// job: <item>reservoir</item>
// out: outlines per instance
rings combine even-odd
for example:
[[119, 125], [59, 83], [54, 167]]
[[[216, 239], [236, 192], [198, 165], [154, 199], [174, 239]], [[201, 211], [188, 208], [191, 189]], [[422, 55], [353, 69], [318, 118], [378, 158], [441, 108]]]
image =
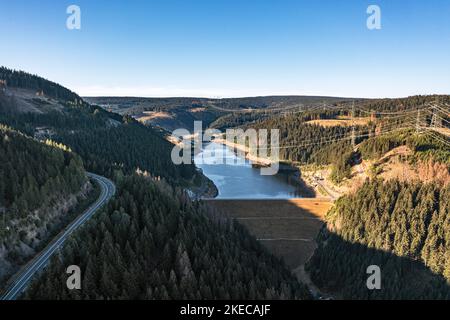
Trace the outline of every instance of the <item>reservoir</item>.
[[260, 174], [260, 169], [252, 167], [252, 163], [248, 160], [238, 157], [230, 147], [213, 142], [204, 146], [202, 151], [195, 156], [194, 160], [197, 166], [202, 169], [204, 174], [213, 181], [219, 191], [217, 199], [286, 199], [302, 197], [301, 188], [286, 174], [282, 173], [272, 176], [265, 176]]

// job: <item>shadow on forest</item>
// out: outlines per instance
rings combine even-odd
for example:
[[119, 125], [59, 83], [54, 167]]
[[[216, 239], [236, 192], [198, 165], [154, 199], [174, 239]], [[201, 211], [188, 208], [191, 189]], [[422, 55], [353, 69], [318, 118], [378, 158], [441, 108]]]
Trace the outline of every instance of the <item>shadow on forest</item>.
[[[402, 257], [380, 250], [373, 249], [361, 244], [348, 242], [338, 235], [323, 228], [320, 233], [318, 239], [319, 246], [308, 263], [307, 268], [314, 283], [324, 290], [333, 294], [337, 297], [345, 299], [450, 299], [450, 287], [445, 278], [429, 269], [421, 262]], [[372, 265], [379, 266], [381, 271], [381, 290], [368, 290], [367, 285], [367, 280], [373, 273], [367, 274], [367, 268]]]
[[299, 199], [216, 199], [207, 201], [209, 205], [231, 219], [234, 219], [242, 225], [262, 244], [274, 255], [284, 260], [284, 261], [292, 271], [300, 266], [304, 265], [313, 253], [316, 247], [315, 240], [323, 224], [322, 218], [332, 205], [329, 201], [321, 199], [297, 198]]

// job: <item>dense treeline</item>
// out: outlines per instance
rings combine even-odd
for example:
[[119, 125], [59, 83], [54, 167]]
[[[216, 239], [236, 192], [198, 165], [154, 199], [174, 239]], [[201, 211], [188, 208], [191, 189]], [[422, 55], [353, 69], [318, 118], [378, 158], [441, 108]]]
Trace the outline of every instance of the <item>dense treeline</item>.
[[434, 132], [434, 135], [440, 136], [441, 141], [438, 140], [426, 134], [417, 134], [411, 129], [409, 130], [400, 130], [393, 133], [387, 134], [380, 136], [374, 137], [363, 142], [358, 149], [364, 159], [375, 159], [380, 157], [389, 151], [397, 147], [405, 145], [409, 147], [414, 153], [413, 157], [417, 160], [426, 160], [430, 159], [434, 161], [450, 164], [450, 151], [447, 145], [442, 142], [449, 139], [444, 136]]
[[[406, 145], [412, 150], [413, 154], [410, 160], [415, 161], [431, 160], [435, 162], [450, 163], [450, 152], [447, 145], [426, 134], [416, 134], [414, 129], [404, 129], [393, 132], [381, 131], [383, 127], [374, 122], [370, 122], [365, 126], [356, 126], [355, 131], [355, 141], [358, 146], [358, 152], [354, 152], [351, 143], [351, 127], [338, 126], [326, 127], [306, 123], [306, 121], [318, 119], [332, 119], [346, 114], [346, 110], [329, 110], [317, 112], [307, 112], [300, 114], [293, 114], [282, 117], [276, 117], [245, 125], [245, 128], [268, 129], [280, 129], [280, 159], [287, 160], [303, 164], [332, 165], [332, 171], [331, 178], [338, 183], [351, 175], [351, 167], [358, 161], [360, 155], [365, 159], [376, 159], [398, 146]], [[394, 120], [383, 123], [386, 128], [401, 128], [402, 124]], [[449, 140], [435, 131], [434, 135], [438, 135], [442, 141]]]
[[[288, 117], [280, 117], [269, 119], [251, 126], [256, 129], [280, 129], [280, 144], [283, 148], [280, 149], [280, 158], [284, 160], [303, 163], [310, 163], [312, 155], [332, 141], [342, 138], [349, 137], [351, 132], [351, 128], [342, 126], [324, 127], [317, 125], [304, 123], [309, 120], [304, 119], [302, 115], [295, 115]], [[316, 157], [315, 161], [320, 160], [327, 162], [333, 159], [328, 159]]]
[[[281, 159], [303, 164], [328, 165], [332, 165], [332, 171], [331, 178], [338, 183], [351, 175], [351, 168], [354, 163], [355, 156], [352, 149], [350, 137], [352, 128], [341, 126], [325, 127], [305, 122], [317, 119], [326, 119], [333, 118], [339, 115], [343, 115], [341, 110], [327, 110], [329, 111], [308, 112], [276, 117], [245, 126], [259, 129], [280, 129], [280, 144], [279, 155]], [[357, 136], [373, 132], [375, 128], [367, 126], [360, 126], [356, 128], [355, 135]], [[362, 138], [357, 138], [355, 142], [360, 142]]]
[[175, 166], [170, 157], [170, 153], [172, 146], [160, 136], [156, 135], [152, 130], [134, 121], [130, 123], [112, 127], [105, 129], [84, 130], [75, 135], [66, 131], [60, 133], [59, 139], [68, 145], [84, 159], [86, 168], [95, 172], [98, 172], [107, 176], [113, 176], [114, 171], [120, 171], [124, 174], [129, 174], [138, 169], [144, 170], [153, 176], [163, 177], [170, 182], [180, 181], [183, 179], [191, 179], [195, 173], [195, 169], [194, 165], [184, 165]]
[[210, 126], [213, 128], [223, 131], [229, 128], [233, 128], [254, 123], [258, 121], [262, 121], [269, 118], [271, 116], [266, 113], [256, 113], [229, 113], [216, 119]]
[[[372, 110], [380, 112], [398, 112], [410, 110], [415, 110], [422, 107], [427, 104], [436, 102], [441, 103], [450, 103], [450, 95], [418, 95], [405, 98], [387, 99], [374, 99], [359, 101], [357, 103], [357, 108], [361, 107], [365, 110]], [[367, 114], [361, 113], [362, 116], [367, 116]]]
[[50, 81], [35, 75], [34, 75], [21, 71], [12, 70], [4, 67], [0, 67], [0, 80], [5, 80], [8, 87], [15, 87], [27, 89], [32, 89], [38, 91], [43, 91], [44, 94], [48, 96], [59, 100], [68, 101], [81, 101], [81, 99], [78, 95], [56, 83]]
[[[327, 165], [332, 165], [332, 172], [331, 176], [332, 180], [338, 183], [351, 175], [351, 169], [358, 155], [354, 154], [350, 139], [352, 128], [345, 126], [339, 126], [325, 127], [305, 122], [320, 119], [332, 119], [337, 117], [346, 115], [347, 111], [335, 109], [337, 110], [329, 110], [309, 111], [302, 113], [295, 113], [284, 116], [279, 116], [252, 123], [248, 123], [243, 126], [244, 128], [265, 129], [279, 129], [280, 135], [280, 144], [279, 155], [280, 159], [294, 162], [302, 164]], [[358, 143], [370, 135], [375, 134], [375, 126], [370, 123], [366, 126], [357, 126], [355, 129], [356, 143]]]
[[20, 215], [27, 215], [28, 210], [33, 210], [48, 203], [57, 194], [70, 194], [79, 191], [86, 179], [81, 159], [73, 153], [68, 151], [66, 146], [49, 141], [44, 144], [36, 141], [0, 124], [0, 177], [0, 204], [8, 210]]
[[80, 157], [69, 151], [67, 147], [49, 140], [45, 142], [39, 142], [5, 126], [0, 125], [0, 268], [0, 285], [34, 254], [54, 233], [59, 231], [71, 218], [70, 210], [83, 209], [84, 202], [90, 195], [90, 189]]
[[338, 108], [326, 109], [318, 108], [311, 108], [311, 110], [305, 110], [299, 113], [297, 110], [284, 112], [280, 111], [274, 112], [259, 110], [256, 112], [234, 113], [228, 113], [220, 117], [211, 124], [211, 127], [221, 130], [225, 130], [229, 128], [241, 127], [245, 126], [248, 127], [253, 127], [254, 124], [258, 124], [261, 128], [265, 121], [270, 119], [281, 124], [282, 124], [284, 118], [285, 119], [293, 118], [297, 121], [302, 123], [310, 120], [325, 119], [332, 119], [338, 116], [343, 116], [348, 115], [348, 111]]
[[[420, 299], [450, 299], [450, 185], [441, 187], [434, 184], [387, 182], [376, 180], [367, 183], [355, 194], [341, 198], [327, 216], [328, 230], [324, 228], [318, 239], [319, 246], [309, 264], [310, 273], [315, 283], [345, 298]], [[366, 286], [366, 268], [371, 265], [379, 265], [382, 273], [382, 290], [369, 291]]]
[[41, 127], [49, 128], [53, 133], [51, 138], [68, 146], [83, 158], [86, 169], [112, 178], [115, 173], [130, 174], [139, 168], [148, 172], [152, 175], [161, 177], [172, 183], [185, 179], [190, 179], [196, 174], [194, 165], [185, 165], [175, 166], [170, 157], [170, 151], [173, 146], [154, 130], [139, 123], [129, 116], [122, 116], [104, 111], [98, 107], [87, 105], [66, 105], [64, 112], [51, 112], [43, 114], [0, 113], [0, 121], [5, 123], [32, 136], [36, 133], [36, 128]]
[[[271, 255], [240, 225], [217, 215], [201, 204], [190, 202], [183, 193], [174, 191], [164, 183], [151, 181], [141, 177], [136, 176], [125, 178], [119, 185], [119, 192], [115, 199], [66, 245], [60, 257], [55, 258], [50, 266], [27, 292], [27, 298], [38, 299], [201, 299], [282, 299], [309, 298], [308, 293], [276, 258]], [[74, 264], [80, 266], [83, 274], [82, 290], [67, 290], [65, 268]]]
[[286, 109], [301, 108], [305, 106], [312, 106], [316, 107], [325, 104], [335, 104], [349, 100], [346, 98], [331, 97], [315, 96], [260, 96], [258, 97], [228, 98], [211, 100], [212, 104], [220, 108], [227, 109], [246, 109], [250, 108], [257, 109], [264, 109], [266, 108], [279, 109], [288, 108]]
[[[145, 171], [154, 176], [161, 177], [174, 184], [180, 183], [183, 179], [190, 180], [196, 173], [194, 165], [185, 165], [175, 166], [170, 157], [170, 152], [173, 146], [154, 130], [139, 123], [129, 116], [123, 116], [105, 111], [99, 107], [90, 105], [84, 102], [75, 104], [70, 102], [63, 103], [64, 107], [63, 112], [54, 111], [43, 113], [20, 113], [10, 106], [8, 99], [0, 99], [0, 122], [8, 125], [30, 136], [34, 136], [38, 128], [45, 128], [52, 133], [50, 138], [68, 146], [83, 158], [86, 169], [112, 178], [116, 173], [123, 174], [129, 174], [138, 169]], [[51, 88], [57, 88], [58, 96], [68, 95], [71, 91], [45, 79], [27, 73], [0, 68], [0, 79], [6, 78], [9, 86], [16, 86], [22, 88], [30, 88], [37, 85], [40, 89]]]

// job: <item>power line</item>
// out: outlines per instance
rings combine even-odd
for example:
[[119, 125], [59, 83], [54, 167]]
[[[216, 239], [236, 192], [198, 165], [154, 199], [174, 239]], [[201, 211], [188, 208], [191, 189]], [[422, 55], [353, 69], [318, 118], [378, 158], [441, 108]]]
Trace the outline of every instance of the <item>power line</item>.
[[[410, 128], [414, 127], [415, 123], [415, 119], [410, 118], [405, 119], [408, 120], [401, 124], [404, 126], [399, 128], [399, 124], [397, 123], [392, 123], [382, 127], [382, 129], [379, 133], [375, 132], [375, 136], [376, 135], [382, 134], [388, 131], [400, 129]], [[311, 145], [315, 143], [320, 143], [318, 144], [322, 143], [316, 139], [311, 139], [303, 142], [303, 144], [286, 146], [281, 147], [281, 148], [285, 148], [301, 146], [302, 145], [306, 142], [311, 142], [313, 143], [307, 145]], [[344, 140], [347, 139], [352, 139], [351, 134], [350, 137], [347, 133], [343, 133], [343, 134], [334, 136], [335, 139], [339, 139], [345, 136]], [[355, 134], [355, 138], [363, 137], [362, 136], [362, 135], [358, 135], [357, 137]], [[371, 135], [369, 134], [367, 135], [363, 135], [365, 136]]]
[[430, 107], [432, 107], [439, 110], [444, 113], [448, 114], [446, 115], [450, 114], [450, 111], [445, 109], [445, 108], [440, 107], [437, 105], [433, 105]]
[[[383, 112], [369, 111], [359, 108], [358, 109], [359, 111], [369, 113], [371, 114], [386, 115], [386, 117], [378, 118], [377, 121], [389, 121], [386, 125], [381, 127], [380, 131], [371, 132], [364, 134], [356, 135], [354, 118], [355, 112], [355, 107], [352, 103], [352, 127], [350, 135], [347, 133], [340, 134], [326, 139], [323, 138], [306, 140], [299, 144], [286, 146], [270, 147], [272, 149], [299, 149], [311, 146], [350, 140], [353, 147], [355, 147], [357, 138], [376, 136], [388, 134], [400, 130], [415, 128], [417, 133], [421, 133], [421, 129], [425, 129], [425, 132], [431, 135], [443, 143], [449, 146], [449, 142], [445, 141], [440, 138], [425, 125], [423, 127], [422, 115], [421, 111], [425, 111], [434, 114], [444, 121], [449, 122], [430, 110], [431, 109], [435, 110], [434, 106], [429, 106], [425, 108], [419, 108], [416, 110], [393, 112]], [[253, 150], [269, 149], [269, 147], [259, 147], [250, 149]], [[302, 112], [311, 111], [311, 110], [300, 110], [291, 114]], [[335, 106], [334, 110], [347, 109], [343, 107], [341, 108]], [[417, 118], [411, 115], [417, 112]], [[320, 109], [320, 105], [314, 108], [316, 109]], [[442, 108], [439, 108], [442, 113], [442, 110], [448, 111]], [[391, 117], [388, 115], [394, 115]]]
[[354, 121], [355, 113], [355, 104], [353, 100], [352, 107], [352, 113], [351, 117], [352, 121], [352, 147], [354, 151], [356, 147], [355, 129], [355, 119]]
[[438, 113], [434, 113], [433, 116], [434, 116], [445, 122], [450, 124], [450, 121], [445, 119], [437, 114]]
[[[371, 111], [365, 110], [360, 107], [357, 109], [362, 112], [369, 113], [367, 114], [372, 114], [374, 113], [380, 115], [393, 115], [409, 113], [413, 113], [417, 112], [417, 108], [416, 110], [408, 110], [393, 112], [385, 112], [373, 110]], [[425, 109], [429, 109], [429, 107], [427, 108], [422, 108]]]
[[437, 135], [432, 129], [429, 129], [425, 131], [425, 133], [430, 135], [433, 138], [450, 147], [450, 142], [448, 141], [446, 141]]
[[[348, 140], [352, 141], [352, 136], [346, 135], [343, 135], [339, 136], [335, 136], [334, 138], [323, 141], [324, 140], [305, 144], [305, 143], [294, 145], [274, 147], [265, 147], [251, 148], [252, 150], [269, 149], [269, 148], [274, 149], [284, 149], [295, 148], [300, 149], [305, 147], [324, 144], [332, 142], [338, 142]], [[377, 136], [394, 132], [400, 130], [404, 129], [411, 128], [411, 125], [410, 125], [406, 127], [401, 127], [395, 126], [394, 130], [391, 128], [387, 130], [381, 131]], [[356, 135], [355, 138], [359, 138], [368, 137], [372, 136], [372, 133], [368, 133], [366, 134]]]

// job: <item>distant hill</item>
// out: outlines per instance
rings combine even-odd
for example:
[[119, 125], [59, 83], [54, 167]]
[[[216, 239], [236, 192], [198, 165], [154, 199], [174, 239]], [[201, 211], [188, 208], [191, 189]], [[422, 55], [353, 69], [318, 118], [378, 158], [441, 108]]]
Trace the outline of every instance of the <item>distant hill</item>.
[[228, 98], [216, 100], [215, 103], [218, 107], [229, 109], [249, 109], [247, 108], [256, 109], [288, 109], [293, 108], [318, 106], [323, 104], [327, 105], [342, 102], [349, 101], [353, 98], [330, 97], [324, 96], [261, 96], [260, 97]]
[[[205, 128], [216, 121], [223, 123], [232, 122], [227, 119], [235, 113], [269, 112], [274, 114], [300, 108], [308, 109], [326, 105], [341, 103], [350, 100], [346, 98], [302, 96], [268, 96], [266, 97], [228, 98], [224, 99], [190, 98], [185, 97], [175, 98], [151, 98], [129, 97], [86, 97], [85, 100], [91, 103], [96, 104], [108, 110], [131, 116], [146, 124], [159, 127], [169, 131], [172, 131], [178, 128], [184, 128], [192, 130], [194, 121], [202, 121]], [[221, 117], [226, 117], [226, 121], [220, 121]], [[259, 114], [258, 118], [262, 118]], [[242, 117], [238, 115], [235, 117]]]

